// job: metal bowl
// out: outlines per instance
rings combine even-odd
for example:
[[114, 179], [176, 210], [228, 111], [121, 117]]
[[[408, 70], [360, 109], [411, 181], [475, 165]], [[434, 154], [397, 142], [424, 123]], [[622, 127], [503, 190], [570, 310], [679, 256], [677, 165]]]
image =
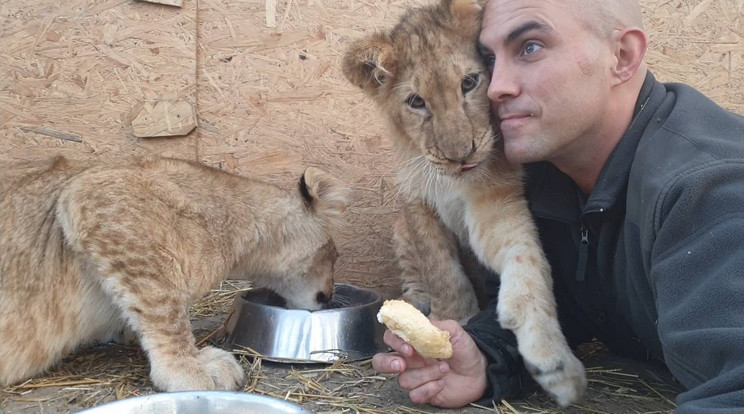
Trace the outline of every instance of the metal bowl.
[[313, 412], [298, 405], [277, 398], [241, 392], [209, 391], [189, 391], [185, 392], [160, 393], [123, 399], [80, 411], [77, 414], [254, 414], [258, 413], [265, 414], [312, 414]]
[[376, 353], [389, 350], [382, 340], [384, 326], [378, 322], [376, 316], [382, 304], [382, 297], [374, 291], [344, 284], [335, 284], [333, 299], [328, 309], [312, 311], [284, 308], [284, 299], [267, 289], [252, 289], [236, 298], [233, 311], [226, 321], [227, 341], [235, 348], [243, 347], [251, 349], [265, 359], [278, 362], [329, 363], [342, 359], [349, 361], [368, 359]]

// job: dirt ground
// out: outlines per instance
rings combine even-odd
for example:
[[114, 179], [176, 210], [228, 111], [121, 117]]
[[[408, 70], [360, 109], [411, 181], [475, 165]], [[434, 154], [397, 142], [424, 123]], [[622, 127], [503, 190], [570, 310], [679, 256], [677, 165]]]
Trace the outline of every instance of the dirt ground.
[[[242, 351], [236, 352], [249, 378], [244, 390], [285, 399], [299, 404], [318, 413], [479, 413], [484, 412], [517, 413], [566, 413], [577, 414], [600, 413], [667, 413], [674, 409], [674, 398], [681, 389], [663, 366], [613, 356], [599, 342], [581, 346], [579, 353], [587, 369], [589, 384], [588, 394], [581, 402], [561, 411], [542, 391], [537, 391], [523, 400], [503, 402], [496, 407], [469, 406], [465, 408], [446, 410], [412, 404], [393, 377], [377, 375], [371, 368], [369, 360], [334, 364], [283, 364], [255, 358]], [[84, 349], [67, 358], [48, 374], [0, 391], [0, 409], [4, 413], [67, 413], [128, 397], [155, 393], [149, 380], [147, 359], [139, 347], [105, 344]], [[214, 291], [192, 308], [194, 332], [198, 343], [208, 343], [228, 349], [223, 333], [223, 325], [240, 284], [227, 283]]]

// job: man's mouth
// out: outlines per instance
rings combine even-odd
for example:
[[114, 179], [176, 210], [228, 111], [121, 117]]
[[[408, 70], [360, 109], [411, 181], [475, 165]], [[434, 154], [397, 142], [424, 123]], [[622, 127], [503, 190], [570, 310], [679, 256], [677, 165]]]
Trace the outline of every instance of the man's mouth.
[[531, 113], [523, 113], [521, 114], [511, 114], [500, 118], [500, 125], [502, 130], [521, 126], [521, 125], [529, 120], [535, 116]]
[[500, 116], [499, 118], [501, 122], [518, 119], [528, 118], [534, 116], [534, 114], [530, 113], [521, 113], [519, 114], [511, 114], [504, 116]]

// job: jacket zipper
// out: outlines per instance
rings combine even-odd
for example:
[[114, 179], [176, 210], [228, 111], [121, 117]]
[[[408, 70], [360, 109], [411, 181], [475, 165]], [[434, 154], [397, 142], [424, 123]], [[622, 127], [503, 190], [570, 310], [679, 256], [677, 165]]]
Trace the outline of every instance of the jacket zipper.
[[581, 238], [580, 241], [576, 277], [576, 281], [583, 282], [585, 278], [586, 267], [588, 258], [589, 239], [589, 235], [588, 231], [582, 223], [580, 233]]

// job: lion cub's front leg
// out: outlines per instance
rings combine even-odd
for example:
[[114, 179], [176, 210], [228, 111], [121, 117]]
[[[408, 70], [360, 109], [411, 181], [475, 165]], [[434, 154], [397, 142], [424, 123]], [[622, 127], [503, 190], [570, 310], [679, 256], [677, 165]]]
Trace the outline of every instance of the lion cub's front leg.
[[205, 390], [236, 390], [242, 385], [245, 373], [231, 353], [211, 347], [196, 348], [188, 314], [191, 298], [201, 293], [193, 286], [200, 281], [183, 271], [180, 259], [187, 251], [176, 253], [177, 247], [167, 245], [172, 230], [158, 227], [155, 214], [138, 208], [134, 203], [124, 201], [113, 207], [122, 210], [114, 213], [82, 214], [75, 193], [61, 198], [60, 215], [68, 238], [76, 251], [92, 264], [91, 271], [85, 276], [97, 279], [112, 302], [121, 312], [123, 318], [138, 337], [140, 344], [147, 353], [151, 368], [150, 377], [155, 387], [164, 391]]
[[394, 242], [401, 273], [403, 298], [434, 319], [455, 319], [464, 322], [479, 311], [478, 303], [474, 289], [459, 260], [456, 235], [446, 228], [436, 212], [419, 199], [407, 203], [403, 208], [394, 228]]
[[517, 339], [519, 350], [531, 375], [562, 407], [581, 399], [586, 387], [586, 381], [583, 364], [577, 359], [568, 345], [559, 325], [549, 265], [540, 245], [536, 229], [524, 199], [495, 200], [485, 192], [485, 197], [473, 200], [468, 218], [471, 241], [474, 250], [480, 259], [500, 275], [500, 286], [497, 309], [499, 321], [502, 327], [513, 331]]
[[155, 387], [164, 391], [207, 390], [237, 390], [244, 382], [244, 372], [231, 353], [209, 346], [197, 350], [188, 315], [188, 299], [186, 295], [156, 280], [145, 278], [140, 274], [134, 277], [124, 271], [123, 274], [106, 276], [103, 283], [107, 291], [112, 293], [112, 297], [116, 305], [120, 308], [128, 323], [138, 334], [141, 345], [147, 353], [150, 364], [150, 377]]

